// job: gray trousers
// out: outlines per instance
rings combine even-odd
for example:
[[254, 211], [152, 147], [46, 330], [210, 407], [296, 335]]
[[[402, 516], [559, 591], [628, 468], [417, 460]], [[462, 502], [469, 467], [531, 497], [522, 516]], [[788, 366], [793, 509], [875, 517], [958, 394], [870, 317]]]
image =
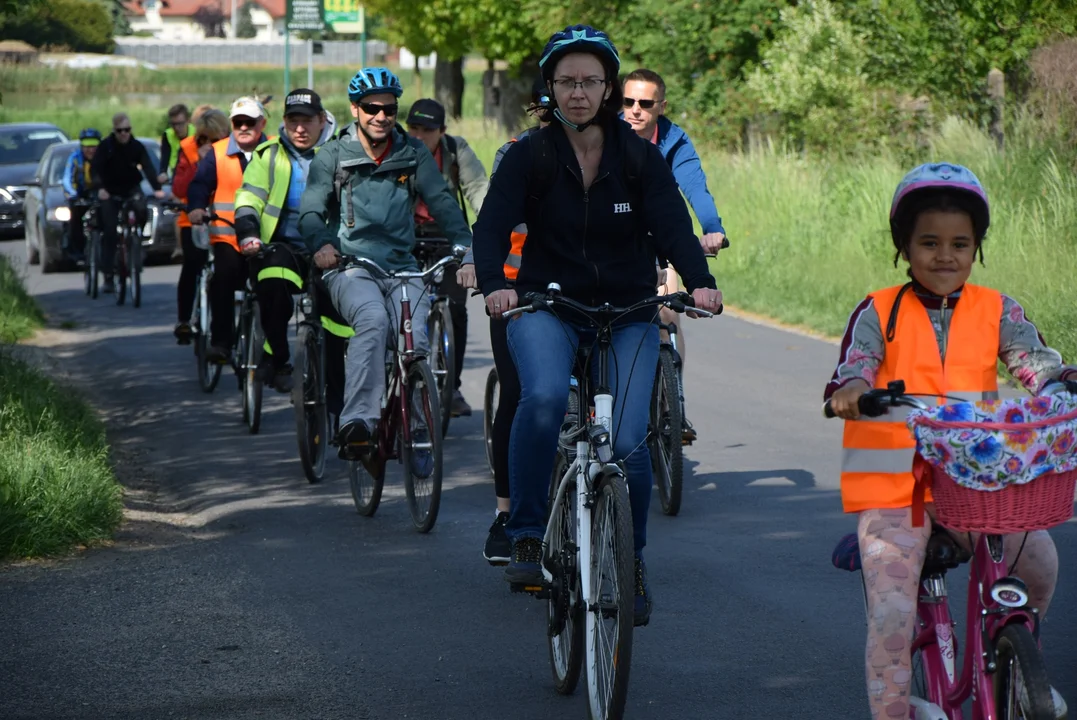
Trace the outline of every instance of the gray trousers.
[[[355, 268], [326, 275], [325, 279], [332, 303], [355, 334], [349, 341], [345, 371], [345, 398], [340, 420], [341, 427], [355, 420], [364, 420], [371, 430], [376, 427], [381, 417], [382, 398], [386, 390], [385, 364], [389, 343], [400, 343], [400, 304], [404, 285], [402, 281], [374, 279], [365, 269]], [[406, 286], [411, 306], [413, 346], [418, 351], [428, 353], [427, 320], [430, 304], [429, 297], [420, 280], [409, 280]]]

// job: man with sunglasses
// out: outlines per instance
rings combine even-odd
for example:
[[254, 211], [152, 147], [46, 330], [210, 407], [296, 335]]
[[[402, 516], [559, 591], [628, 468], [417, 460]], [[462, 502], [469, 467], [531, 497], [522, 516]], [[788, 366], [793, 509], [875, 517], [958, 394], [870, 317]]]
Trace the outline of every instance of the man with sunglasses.
[[[321, 149], [312, 162], [300, 207], [299, 227], [316, 264], [322, 270], [337, 269], [341, 253], [368, 258], [387, 270], [419, 270], [413, 251], [416, 243], [414, 206], [421, 198], [451, 245], [471, 246], [470, 230], [433, 157], [421, 140], [410, 137], [396, 123], [399, 99], [403, 92], [399, 79], [385, 67], [361, 69], [350, 82], [348, 95], [354, 122]], [[355, 268], [328, 274], [325, 279], [333, 304], [355, 333], [349, 341], [345, 374], [345, 398], [338, 436], [341, 458], [364, 461], [371, 449], [371, 439], [380, 418], [385, 382], [384, 354], [388, 338], [395, 337], [402, 285], [375, 279], [365, 270]], [[430, 298], [418, 280], [407, 283], [412, 305], [414, 342], [420, 353], [428, 350], [426, 327]], [[419, 428], [411, 436], [418, 441], [431, 428]]]
[[[102, 242], [101, 269], [105, 276], [102, 293], [115, 293], [113, 266], [117, 243], [117, 228], [119, 212], [125, 200], [133, 196], [141, 196], [141, 181], [143, 176], [147, 179], [159, 198], [165, 196], [154, 170], [154, 165], [144, 145], [133, 138], [131, 122], [126, 113], [117, 113], [112, 120], [113, 131], [100, 144], [91, 162], [91, 180], [101, 202]], [[145, 218], [144, 202], [139, 209], [139, 216]]]
[[[701, 243], [706, 253], [717, 254], [725, 237], [724, 229], [713, 198], [707, 187], [707, 182], [698, 153], [685, 132], [666, 117], [665, 83], [659, 74], [648, 69], [638, 69], [626, 76], [624, 84], [623, 118], [640, 137], [656, 145], [670, 167], [679, 186], [700, 223], [703, 231]], [[662, 307], [661, 314], [663, 323], [676, 325], [678, 329], [678, 348], [683, 364], [686, 354], [685, 336], [679, 314]], [[673, 271], [667, 271], [660, 292], [668, 294], [680, 290], [678, 277]], [[690, 422], [684, 418], [684, 442], [692, 442], [698, 437]]]
[[[199, 163], [197, 172], [188, 189], [188, 218], [193, 225], [203, 225], [209, 211], [230, 222], [234, 221], [234, 204], [236, 192], [242, 187], [244, 171], [258, 145], [268, 140], [263, 131], [266, 123], [265, 109], [256, 98], [244, 96], [234, 101], [229, 112], [233, 130], [229, 137], [212, 143], [212, 148]], [[233, 337], [233, 314], [234, 293], [244, 287], [248, 272], [246, 261], [240, 252], [234, 228], [226, 222], [216, 219], [209, 227], [214, 263], [214, 271], [209, 290], [211, 314], [211, 337], [207, 360], [226, 365], [230, 360]]]

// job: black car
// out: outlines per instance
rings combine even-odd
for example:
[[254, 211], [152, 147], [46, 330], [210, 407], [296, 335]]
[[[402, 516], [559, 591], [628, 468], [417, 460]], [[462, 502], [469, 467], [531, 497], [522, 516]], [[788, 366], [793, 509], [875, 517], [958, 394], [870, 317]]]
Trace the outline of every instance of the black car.
[[0, 124], [0, 238], [13, 238], [21, 236], [24, 230], [23, 200], [28, 186], [34, 177], [40, 161], [46, 150], [54, 144], [69, 141], [68, 137], [58, 128], [53, 125], [44, 123], [17, 123], [13, 124]]
[[[68, 267], [73, 268], [67, 256], [67, 233], [71, 214], [63, 187], [63, 173], [69, 158], [78, 146], [78, 142], [67, 142], [50, 147], [42, 158], [26, 193], [24, 203], [26, 223], [25, 231], [26, 257], [29, 264], [42, 264], [42, 272], [49, 273]], [[147, 259], [169, 259], [176, 248], [176, 215], [170, 210], [162, 210], [152, 194], [152, 188], [143, 177], [142, 191], [148, 199], [148, 212], [142, 243]], [[156, 164], [160, 150], [159, 141], [149, 138], [138, 138], [146, 148], [152, 162]], [[156, 165], [151, 169], [155, 176], [158, 172]]]

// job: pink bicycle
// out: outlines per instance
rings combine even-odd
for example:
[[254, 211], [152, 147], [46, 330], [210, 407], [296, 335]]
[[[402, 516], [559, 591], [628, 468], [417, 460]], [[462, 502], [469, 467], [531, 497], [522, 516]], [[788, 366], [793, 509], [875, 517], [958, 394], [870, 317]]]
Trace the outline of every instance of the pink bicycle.
[[[916, 720], [1052, 720], [1056, 717], [1052, 692], [1039, 644], [1039, 619], [1036, 609], [1028, 607], [1028, 586], [1012, 573], [1020, 554], [1009, 559], [1003, 549], [1003, 535], [1047, 529], [1072, 517], [1076, 472], [1048, 473], [1024, 484], [1013, 484], [991, 492], [964, 487], [918, 453], [914, 466], [918, 488], [931, 487], [937, 521], [930, 536], [925, 563], [921, 572], [917, 610], [919, 625], [912, 647], [913, 698], [909, 717]], [[952, 435], [952, 441], [968, 441], [970, 432], [1025, 433], [1043, 430], [1077, 418], [1077, 411], [1017, 424], [943, 420], [924, 416], [914, 418], [913, 423]], [[946, 579], [947, 572], [971, 560], [967, 597], [966, 646], [958, 675], [958, 643], [950, 611]], [[904, 382], [896, 381], [884, 390], [872, 390], [860, 398], [860, 414], [876, 418], [897, 407], [930, 409], [923, 401], [905, 394]], [[855, 534], [843, 538], [834, 554], [834, 564], [843, 570], [861, 570]], [[967, 533], [974, 544], [971, 555], [954, 540], [953, 532]], [[966, 717], [961, 707], [971, 698], [971, 713]], [[827, 417], [834, 417], [828, 403], [823, 410]]]

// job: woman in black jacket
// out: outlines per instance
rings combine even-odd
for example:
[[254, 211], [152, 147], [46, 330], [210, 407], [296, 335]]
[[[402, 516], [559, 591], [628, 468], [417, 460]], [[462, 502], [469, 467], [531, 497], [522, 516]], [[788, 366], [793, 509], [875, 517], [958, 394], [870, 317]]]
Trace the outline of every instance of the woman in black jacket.
[[[518, 304], [518, 294], [542, 290], [555, 281], [566, 296], [592, 306], [606, 302], [623, 307], [654, 295], [656, 257], [666, 257], [681, 273], [699, 308], [715, 312], [722, 303], [673, 175], [656, 148], [642, 140], [617, 117], [622, 102], [617, 51], [605, 33], [580, 24], [552, 36], [540, 59], [540, 69], [553, 98], [555, 123], [513, 144], [494, 176], [473, 232], [476, 272], [490, 315], [496, 318]], [[520, 316], [508, 323], [508, 343], [519, 374], [521, 396], [509, 443], [511, 512], [506, 528], [514, 550], [505, 578], [512, 583], [541, 584], [541, 540], [544, 533], [548, 489], [577, 346], [594, 340], [587, 329], [542, 312]], [[646, 442], [648, 409], [660, 345], [654, 310], [627, 319], [614, 330], [613, 350], [620, 363], [612, 363], [614, 455], [625, 463], [632, 508], [636, 562], [635, 623], [647, 624], [651, 606], [642, 558], [652, 478]], [[508, 288], [503, 269], [512, 230], [525, 217], [528, 235], [515, 288]], [[637, 188], [630, 187], [624, 164], [628, 143], [642, 143], [644, 161]], [[554, 155], [552, 179], [533, 166], [531, 144], [539, 142]]]

